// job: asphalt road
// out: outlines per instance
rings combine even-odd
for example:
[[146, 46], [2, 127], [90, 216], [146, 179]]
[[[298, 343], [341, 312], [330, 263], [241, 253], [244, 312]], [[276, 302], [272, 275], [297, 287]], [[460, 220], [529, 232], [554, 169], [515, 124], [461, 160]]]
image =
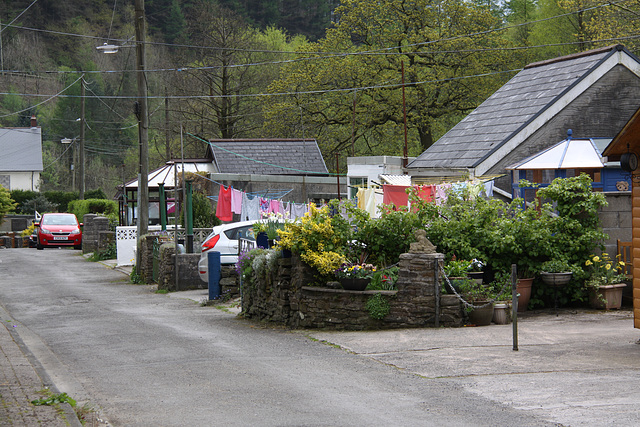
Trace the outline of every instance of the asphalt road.
[[265, 327], [238, 318], [233, 314], [187, 300], [154, 293], [153, 286], [131, 285], [123, 274], [84, 259], [78, 251], [63, 249], [0, 249], [0, 302], [16, 321], [18, 333], [59, 389], [77, 400], [94, 406], [105, 425], [124, 426], [403, 426], [553, 425], [528, 411], [515, 409], [467, 389], [459, 378], [434, 380], [311, 338], [304, 332]]

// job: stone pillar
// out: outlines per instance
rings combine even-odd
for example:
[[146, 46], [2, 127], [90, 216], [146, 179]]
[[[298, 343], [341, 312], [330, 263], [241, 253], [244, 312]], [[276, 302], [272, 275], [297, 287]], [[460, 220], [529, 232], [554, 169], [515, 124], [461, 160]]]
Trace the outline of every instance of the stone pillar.
[[94, 222], [98, 215], [94, 214], [85, 214], [82, 219], [83, 226], [82, 231], [83, 231], [82, 240], [82, 250], [83, 254], [95, 252], [97, 250], [98, 238], [98, 231]]

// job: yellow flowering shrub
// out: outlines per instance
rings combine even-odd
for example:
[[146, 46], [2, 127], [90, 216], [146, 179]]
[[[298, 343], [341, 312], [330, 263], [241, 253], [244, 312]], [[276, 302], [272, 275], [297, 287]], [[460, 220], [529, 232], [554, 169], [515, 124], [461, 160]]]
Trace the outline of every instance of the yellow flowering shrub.
[[277, 246], [300, 254], [301, 259], [323, 275], [331, 275], [345, 261], [344, 248], [351, 235], [351, 228], [347, 221], [339, 215], [330, 216], [331, 210], [329, 206], [318, 208], [312, 204], [308, 213], [298, 221], [285, 224], [284, 229], [278, 231], [280, 239]]

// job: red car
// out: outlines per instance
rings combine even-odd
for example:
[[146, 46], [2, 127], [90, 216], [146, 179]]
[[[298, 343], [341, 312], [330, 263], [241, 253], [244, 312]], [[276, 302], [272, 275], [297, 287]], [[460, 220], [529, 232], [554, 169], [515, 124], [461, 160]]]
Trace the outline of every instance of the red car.
[[81, 249], [82, 245], [82, 236], [81, 223], [79, 223], [75, 215], [70, 213], [47, 213], [42, 215], [40, 221], [36, 223], [37, 231], [37, 238], [36, 249], [41, 250], [45, 247], [53, 247], [72, 246], [76, 249]]

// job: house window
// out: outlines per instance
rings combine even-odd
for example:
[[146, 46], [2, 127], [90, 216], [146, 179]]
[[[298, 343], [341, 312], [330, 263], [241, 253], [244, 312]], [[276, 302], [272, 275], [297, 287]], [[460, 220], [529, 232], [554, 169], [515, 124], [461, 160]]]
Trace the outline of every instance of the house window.
[[368, 179], [365, 177], [350, 177], [349, 184], [349, 198], [351, 199], [355, 198], [356, 195], [359, 188], [366, 188], [367, 186]]
[[10, 175], [0, 175], [0, 185], [9, 190], [11, 189], [10, 182]]

